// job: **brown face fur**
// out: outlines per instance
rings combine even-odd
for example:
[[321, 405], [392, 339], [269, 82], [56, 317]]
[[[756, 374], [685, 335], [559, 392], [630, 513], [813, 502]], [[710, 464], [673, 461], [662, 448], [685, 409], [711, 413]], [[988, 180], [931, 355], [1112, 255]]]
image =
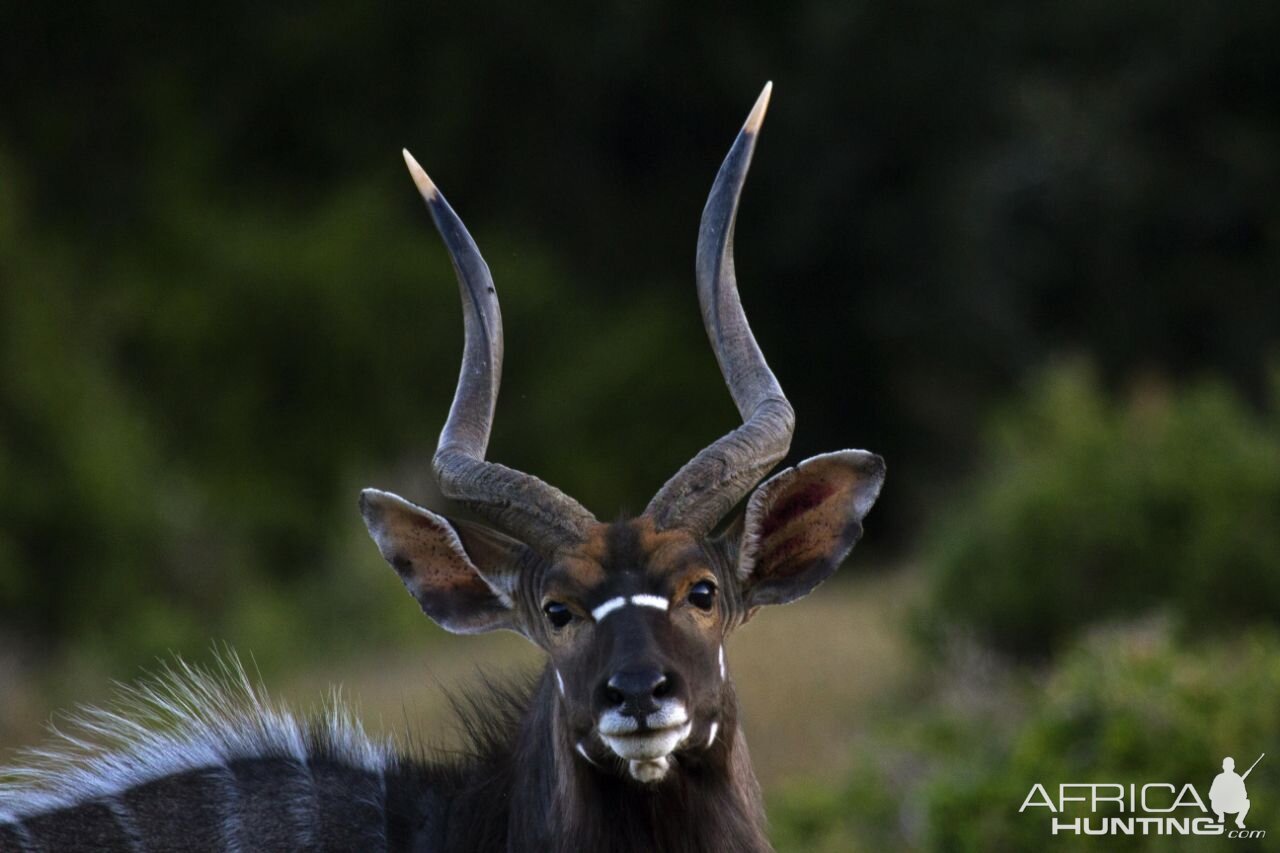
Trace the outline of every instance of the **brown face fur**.
[[590, 526], [576, 543], [549, 555], [485, 526], [452, 521], [387, 493], [367, 489], [361, 503], [369, 529], [387, 561], [396, 569], [427, 615], [452, 632], [469, 633], [499, 629], [517, 630], [549, 655], [548, 692], [578, 754], [599, 767], [621, 758], [633, 778], [650, 783], [664, 778], [676, 758], [725, 750], [735, 731], [735, 699], [722, 654], [725, 637], [761, 605], [786, 603], [804, 596], [833, 573], [861, 533], [861, 520], [879, 493], [884, 463], [872, 454], [851, 450], [816, 456], [773, 477], [755, 490], [744, 512], [721, 536], [698, 536], [681, 527], [658, 530], [650, 517]]
[[[656, 700], [682, 704], [693, 722], [689, 740], [705, 743], [720, 718], [726, 683], [720, 664], [724, 639], [734, 622], [735, 580], [720, 549], [681, 530], [656, 531], [648, 518], [597, 526], [583, 544], [556, 557], [546, 571], [537, 598], [536, 618], [541, 621], [534, 639], [545, 648], [563, 686], [562, 701], [575, 738], [588, 738], [601, 714], [619, 703], [609, 694], [609, 680], [620, 673], [655, 672], [667, 681]], [[565, 606], [571, 614], [568, 622], [556, 628], [546, 610], [555, 604]], [[632, 604], [632, 596], [643, 596], [647, 604]], [[706, 584], [713, 590], [707, 607]], [[700, 596], [689, 595], [699, 585]], [[666, 601], [666, 609], [654, 605]]]

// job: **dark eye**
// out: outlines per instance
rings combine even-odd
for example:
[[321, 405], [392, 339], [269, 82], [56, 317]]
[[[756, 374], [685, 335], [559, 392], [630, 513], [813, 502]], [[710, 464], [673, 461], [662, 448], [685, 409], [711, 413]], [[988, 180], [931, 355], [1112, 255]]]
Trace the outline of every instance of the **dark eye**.
[[696, 607], [704, 611], [708, 611], [712, 608], [716, 591], [716, 587], [712, 582], [703, 580], [697, 583], [692, 587], [688, 595], [688, 601]]
[[569, 623], [573, 618], [572, 613], [567, 606], [559, 602], [552, 601], [544, 604], [544, 611], [553, 627], [558, 629], [563, 627]]

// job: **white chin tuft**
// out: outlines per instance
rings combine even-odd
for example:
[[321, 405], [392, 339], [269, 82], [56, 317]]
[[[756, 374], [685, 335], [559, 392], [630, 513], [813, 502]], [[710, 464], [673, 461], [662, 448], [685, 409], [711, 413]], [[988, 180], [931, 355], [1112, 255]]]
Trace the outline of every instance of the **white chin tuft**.
[[671, 765], [671, 760], [667, 756], [647, 761], [637, 761], [633, 760], [629, 762], [629, 773], [636, 780], [646, 784], [659, 782], [665, 777]]

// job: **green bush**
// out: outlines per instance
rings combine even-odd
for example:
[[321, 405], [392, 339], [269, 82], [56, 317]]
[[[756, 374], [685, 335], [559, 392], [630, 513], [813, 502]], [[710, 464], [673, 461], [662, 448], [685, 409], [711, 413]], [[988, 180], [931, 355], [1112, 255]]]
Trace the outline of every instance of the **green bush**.
[[[1181, 850], [1240, 849], [1241, 841], [1219, 836], [1147, 836], [1094, 838], [1067, 834], [1050, 836], [1048, 809], [1033, 808], [1017, 813], [1035, 782], [1056, 797], [1058, 784], [1099, 782], [1192, 784], [1208, 807], [1208, 790], [1224, 756], [1234, 756], [1240, 774], [1273, 742], [1280, 713], [1280, 640], [1274, 633], [1260, 633], [1192, 649], [1174, 647], [1163, 635], [1133, 632], [1101, 635], [1073, 651], [1037, 697], [1028, 716], [1004, 749], [973, 748], [954, 758], [924, 789], [927, 850], [1030, 850], [1047, 846], [1067, 850]], [[1269, 755], [1246, 780], [1252, 807], [1247, 827], [1280, 834], [1275, 816], [1280, 803], [1280, 756]], [[974, 730], [970, 742], [988, 739], [986, 731]], [[1086, 811], [1071, 811], [1064, 818], [1085, 817]]]
[[[456, 283], [445, 252], [393, 151], [380, 179], [342, 184], [323, 197], [271, 211], [194, 192], [164, 195], [149, 223], [163, 235], [164, 252], [141, 242], [94, 248], [33, 231], [35, 197], [16, 178], [0, 183], [0, 419], [0, 611], [0, 645], [46, 667], [48, 659], [72, 655], [129, 673], [171, 650], [197, 656], [216, 638], [269, 660], [317, 659], [319, 642], [345, 647], [415, 635], [426, 623], [369, 541], [355, 504], [360, 487], [377, 485], [429, 503], [430, 456], [454, 389], [463, 330]], [[715, 385], [715, 363], [696, 334], [666, 347], [665, 354], [703, 367], [681, 383], [634, 381], [654, 373], [649, 361], [671, 318], [697, 316], [642, 291], [627, 300], [626, 316], [609, 315], [599, 298], [570, 298], [569, 275], [538, 243], [482, 225], [475, 232], [496, 266], [509, 335], [504, 394], [490, 452], [515, 466], [545, 472], [581, 499], [612, 514], [623, 498], [650, 492], [654, 471], [675, 471], [683, 446], [638, 417], [615, 423], [619, 396], [650, 412], [665, 404], [683, 412]], [[700, 436], [733, 417], [728, 394], [682, 424]], [[619, 447], [640, 448], [620, 467], [601, 466]], [[568, 351], [575, 366], [569, 372], [550, 369]], [[0, 143], [0, 174], [9, 161]]]
[[[1208, 807], [1208, 790], [1224, 756], [1234, 756], [1240, 773], [1273, 744], [1280, 711], [1280, 636], [1268, 629], [1189, 646], [1176, 640], [1162, 623], [1095, 633], [1065, 653], [1048, 676], [1017, 670], [986, 678], [959, 665], [919, 695], [904, 697], [871, 725], [862, 756], [841, 786], [794, 785], [774, 795], [769, 807], [778, 851], [919, 850], [936, 851], [1257, 849], [1235, 838], [1186, 836], [1082, 837], [1051, 834], [1047, 809], [1018, 810], [1036, 782], [1056, 798], [1059, 784], [1110, 782], [1191, 784]], [[1252, 805], [1247, 828], [1280, 832], [1280, 756], [1269, 754], [1246, 781]], [[1064, 819], [1087, 816], [1073, 810]]]
[[867, 762], [850, 774], [843, 785], [833, 785], [812, 781], [794, 782], [783, 788], [769, 804], [772, 840], [779, 853], [847, 853], [896, 849], [901, 841], [897, 823], [898, 804], [880, 777], [879, 768]]
[[1051, 372], [1029, 399], [1008, 411], [992, 429], [986, 463], [972, 492], [940, 523], [927, 552], [933, 596], [929, 622], [959, 627], [1006, 652], [1028, 657], [1050, 653], [1082, 625], [1154, 609], [1168, 609], [1183, 627], [1198, 631], [1276, 620], [1280, 613], [1280, 437], [1277, 421], [1258, 415], [1219, 384], [1203, 383], [1182, 391], [1149, 386], [1118, 402], [1101, 391], [1089, 372], [1076, 366]]

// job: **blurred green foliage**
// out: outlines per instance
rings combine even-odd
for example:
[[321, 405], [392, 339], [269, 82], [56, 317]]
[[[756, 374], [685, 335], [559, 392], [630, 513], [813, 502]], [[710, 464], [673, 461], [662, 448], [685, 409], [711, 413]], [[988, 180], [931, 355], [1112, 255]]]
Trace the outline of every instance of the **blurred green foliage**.
[[932, 574], [932, 624], [965, 628], [1001, 650], [1020, 656], [1044, 655], [1091, 623], [1159, 608], [1170, 610], [1184, 629], [1198, 636], [1280, 618], [1280, 394], [1265, 415], [1254, 410], [1219, 382], [1204, 381], [1180, 390], [1149, 382], [1126, 396], [1106, 394], [1090, 371], [1078, 364], [1049, 372], [1026, 399], [1009, 408], [993, 424], [982, 471], [935, 532], [926, 559]]
[[533, 5], [504, 0], [465, 4], [185, 4], [88, 0], [75, 4], [0, 4], [0, 68], [7, 83], [0, 124], [0, 643], [35, 662], [68, 651], [133, 665], [170, 649], [189, 652], [216, 637], [287, 659], [293, 647], [395, 636], [419, 618], [364, 538], [352, 501], [359, 486], [380, 485], [434, 505], [426, 464], [447, 408], [460, 348], [459, 314], [449, 266], [403, 171], [397, 149], [410, 146], [467, 221], [495, 272], [508, 329], [507, 361], [491, 456], [554, 481], [605, 518], [640, 507], [674, 469], [736, 420], [702, 333], [691, 280], [697, 217], [718, 162], [763, 81], [777, 88], [738, 227], [737, 266], [752, 324], [800, 417], [792, 458], [857, 445], [884, 453], [893, 473], [862, 547], [906, 549], [951, 486], [973, 472], [977, 437], [990, 408], [1061, 351], [1088, 351], [1107, 383], [1150, 369], [1177, 380], [1208, 370], [1254, 403], [1262, 398], [1264, 358], [1280, 343], [1280, 166], [1279, 5], [1210, 2], [881, 4], [816, 0], [724, 10], [708, 4]]
[[[1243, 774], [1273, 738], [1280, 701], [1280, 640], [1274, 632], [1246, 634], [1224, 642], [1205, 641], [1178, 647], [1159, 634], [1104, 634], [1074, 650], [1037, 694], [1028, 716], [1005, 749], [969, 749], [955, 757], [950, 769], [929, 784], [927, 792], [928, 849], [945, 850], [1037, 849], [1047, 844], [1050, 811], [1039, 807], [1016, 813], [1036, 781], [1056, 798], [1058, 783], [1115, 782], [1193, 784], [1207, 808], [1209, 787], [1225, 756], [1235, 757], [1238, 772]], [[1154, 837], [1108, 838], [1108, 849], [1145, 850], [1236, 850], [1242, 842], [1224, 837]], [[1280, 774], [1264, 760], [1247, 781], [1250, 800], [1260, 808], [1249, 816], [1253, 827], [1275, 828], [1267, 809], [1280, 801]], [[1084, 851], [1097, 848], [1098, 839], [1062, 834], [1052, 842], [1055, 849]], [[1178, 809], [1177, 816], [1204, 816], [1198, 811]], [[1084, 817], [1086, 810], [1064, 812], [1063, 818]]]
[[[1228, 638], [1179, 643], [1159, 624], [1102, 630], [1073, 645], [1050, 674], [986, 685], [980, 702], [937, 690], [928, 702], [907, 702], [879, 721], [881, 747], [875, 760], [862, 759], [841, 786], [795, 785], [777, 795], [770, 812], [779, 851], [876, 850], [982, 851], [1001, 850], [1201, 850], [1254, 849], [1245, 842], [1219, 837], [1148, 836], [1097, 838], [1050, 834], [1050, 811], [1039, 807], [1018, 812], [1035, 782], [1056, 798], [1058, 785], [1100, 782], [1192, 784], [1208, 808], [1208, 789], [1225, 756], [1233, 756], [1241, 774], [1268, 745], [1280, 706], [1280, 635], [1266, 629]], [[1266, 809], [1280, 801], [1280, 777], [1267, 757], [1246, 782], [1252, 803], [1249, 827], [1275, 829]], [[1089, 814], [1083, 809], [1062, 814], [1067, 820]]]
[[[411, 147], [466, 220], [494, 271], [507, 325], [507, 361], [490, 456], [552, 480], [606, 518], [639, 507], [683, 460], [736, 422], [701, 328], [691, 280], [697, 218], [717, 164], [762, 82], [777, 86], [738, 226], [737, 267], [752, 325], [800, 417], [791, 459], [852, 445], [884, 453], [893, 472], [861, 545], [916, 559], [920, 533], [933, 596], [925, 615], [945, 668], [953, 629], [1020, 657], [1067, 650], [1049, 669], [1019, 669], [992, 686], [960, 667], [966, 688], [932, 685], [893, 699], [841, 785], [798, 782], [770, 799], [779, 850], [1038, 849], [1048, 840], [1041, 822], [1015, 814], [1031, 780], [1080, 781], [1108, 773], [1209, 783], [1221, 756], [1259, 745], [1280, 714], [1278, 641], [1262, 627], [1280, 615], [1280, 393], [1268, 397], [1268, 367], [1280, 352], [1280, 4], [1176, 0], [927, 3], [808, 0], [725, 9], [715, 4], [317, 4], [88, 2], [0, 5], [0, 401], [0, 665], [14, 653], [77, 700], [73, 661], [124, 675], [171, 649], [200, 657], [214, 637], [255, 656], [267, 671], [431, 630], [367, 540], [354, 506], [358, 488], [374, 484], [439, 507], [427, 470], [456, 378], [462, 325], [451, 270], [401, 167], [398, 148]], [[1131, 631], [1080, 643], [1083, 628], [1155, 609], [1171, 615], [1178, 640]], [[1259, 803], [1280, 803], [1266, 763], [1249, 784]], [[1042, 371], [1065, 353], [1083, 353], [1094, 367]], [[1022, 393], [985, 434], [993, 408]]]
[[907, 843], [899, 826], [900, 803], [895, 799], [895, 790], [879, 774], [879, 768], [863, 761], [844, 780], [836, 785], [811, 781], [794, 781], [777, 793], [769, 804], [771, 838], [778, 853], [870, 853], [877, 851], [900, 849]]

